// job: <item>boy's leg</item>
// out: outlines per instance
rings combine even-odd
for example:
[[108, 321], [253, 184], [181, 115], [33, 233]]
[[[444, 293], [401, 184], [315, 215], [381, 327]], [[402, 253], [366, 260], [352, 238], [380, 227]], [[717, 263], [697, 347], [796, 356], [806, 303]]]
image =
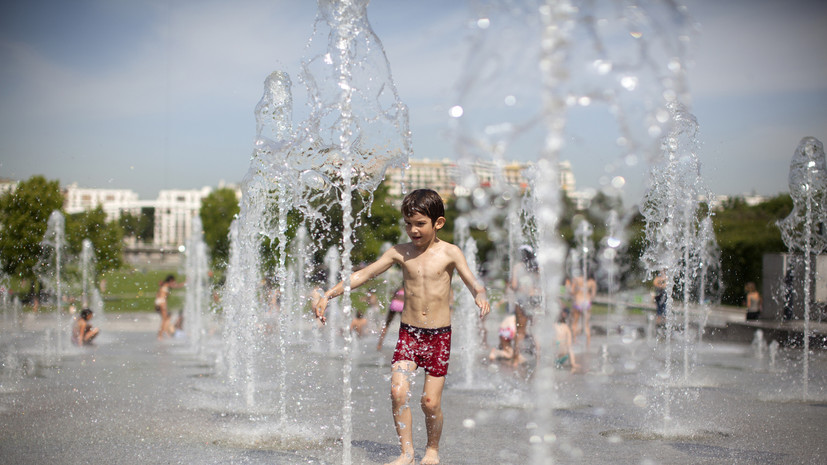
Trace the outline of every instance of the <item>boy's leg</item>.
[[396, 460], [385, 465], [403, 465], [413, 464], [414, 460], [414, 450], [412, 442], [412, 413], [409, 405], [410, 391], [410, 378], [418, 366], [412, 361], [402, 360], [395, 363], [392, 368], [391, 389], [392, 409], [396, 431], [400, 442], [401, 454]]
[[441, 407], [441, 398], [445, 380], [445, 376], [433, 376], [426, 374], [424, 387], [421, 402], [421, 406], [425, 416], [427, 436], [427, 446], [425, 455], [420, 463], [425, 464], [439, 464], [438, 448], [443, 426], [443, 413]]

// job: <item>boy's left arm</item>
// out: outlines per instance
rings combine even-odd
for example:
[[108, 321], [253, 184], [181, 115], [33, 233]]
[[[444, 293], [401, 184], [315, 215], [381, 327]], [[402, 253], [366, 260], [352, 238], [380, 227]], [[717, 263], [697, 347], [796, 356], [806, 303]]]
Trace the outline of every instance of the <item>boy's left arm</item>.
[[487, 299], [487, 295], [485, 289], [477, 280], [468, 266], [464, 256], [457, 246], [456, 251], [455, 264], [458, 274], [474, 297], [475, 303], [480, 309], [480, 316], [481, 318], [488, 314], [490, 310], [490, 305]]

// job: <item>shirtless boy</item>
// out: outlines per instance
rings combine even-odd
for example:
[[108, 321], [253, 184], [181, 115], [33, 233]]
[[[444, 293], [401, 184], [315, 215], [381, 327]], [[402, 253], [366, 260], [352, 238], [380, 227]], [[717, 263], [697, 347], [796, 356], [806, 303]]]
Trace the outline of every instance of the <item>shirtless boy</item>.
[[[439, 464], [438, 450], [443, 424], [441, 401], [450, 352], [451, 328], [450, 316], [452, 275], [455, 270], [474, 297], [482, 319], [490, 310], [484, 287], [477, 282], [459, 247], [437, 238], [437, 231], [445, 226], [444, 205], [438, 194], [434, 190], [420, 189], [409, 193], [403, 201], [401, 209], [410, 242], [394, 246], [373, 263], [351, 275], [350, 286], [356, 288], [384, 272], [396, 263], [402, 268], [405, 299], [398, 339], [392, 361], [391, 393], [393, 417], [402, 453], [391, 465], [414, 464], [412, 414], [408, 402], [410, 387], [410, 377], [418, 367], [424, 367], [425, 377], [421, 405], [426, 420], [427, 446], [421, 464]], [[314, 304], [315, 315], [323, 322], [328, 300], [344, 293], [344, 286], [341, 282], [327, 291]]]

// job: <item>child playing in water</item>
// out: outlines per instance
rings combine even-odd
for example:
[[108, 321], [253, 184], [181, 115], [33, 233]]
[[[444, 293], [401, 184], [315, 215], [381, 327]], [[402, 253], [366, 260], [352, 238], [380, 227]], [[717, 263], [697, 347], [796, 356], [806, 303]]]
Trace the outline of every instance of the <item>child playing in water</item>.
[[[404, 198], [401, 209], [407, 233], [412, 242], [397, 245], [388, 250], [377, 261], [350, 275], [350, 287], [356, 288], [397, 264], [402, 268], [405, 299], [398, 339], [392, 361], [391, 393], [393, 417], [402, 453], [391, 465], [414, 464], [412, 414], [408, 402], [411, 381], [410, 377], [420, 365], [425, 371], [425, 379], [421, 401], [421, 407], [425, 415], [427, 435], [427, 448], [421, 464], [439, 464], [438, 450], [443, 424], [441, 401], [450, 352], [451, 330], [451, 281], [455, 269], [474, 297], [482, 319], [490, 310], [484, 287], [478, 283], [459, 248], [438, 238], [436, 232], [445, 226], [444, 207], [442, 200], [434, 190], [420, 189], [411, 192]], [[324, 323], [324, 315], [329, 299], [344, 294], [344, 285], [341, 281], [314, 302], [315, 315]]]
[[570, 363], [572, 373], [578, 370], [580, 366], [576, 363], [572, 345], [572, 333], [567, 323], [569, 312], [567, 308], [561, 308], [560, 314], [554, 327], [555, 331], [555, 344], [556, 348], [555, 361], [555, 366], [561, 368]]
[[73, 328], [71, 341], [76, 345], [80, 346], [85, 345], [92, 345], [92, 342], [99, 332], [99, 328], [93, 328], [89, 322], [93, 316], [93, 312], [87, 308], [82, 310]]
[[349, 332], [354, 333], [357, 337], [361, 338], [364, 334], [368, 325], [368, 321], [364, 314], [364, 312], [360, 310], [356, 310], [355, 318], [354, 316], [349, 327]]
[[511, 360], [514, 355], [514, 350], [512, 344], [517, 331], [516, 314], [510, 314], [503, 319], [498, 329], [499, 344], [498, 347], [492, 348], [489, 354], [489, 360], [493, 361], [502, 360]]
[[175, 332], [176, 328], [172, 321], [168, 306], [168, 299], [171, 289], [183, 287], [183, 283], [177, 283], [174, 275], [170, 274], [159, 284], [159, 288], [154, 302], [155, 306], [155, 311], [161, 315], [161, 322], [157, 337], [160, 341], [164, 336], [172, 336]]

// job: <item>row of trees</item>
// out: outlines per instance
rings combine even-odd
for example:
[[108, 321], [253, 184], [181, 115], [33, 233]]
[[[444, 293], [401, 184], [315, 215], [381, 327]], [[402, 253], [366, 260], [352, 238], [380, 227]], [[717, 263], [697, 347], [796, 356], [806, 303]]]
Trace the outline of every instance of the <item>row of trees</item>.
[[[41, 176], [34, 176], [28, 180], [20, 182], [14, 191], [8, 191], [0, 196], [0, 261], [3, 273], [14, 277], [24, 286], [28, 298], [32, 298], [40, 289], [36, 272], [38, 263], [43, 256], [41, 242], [47, 229], [49, 216], [55, 211], [62, 211], [64, 200], [58, 181], [49, 181]], [[107, 270], [120, 268], [123, 264], [123, 230], [117, 222], [106, 222], [106, 215], [100, 206], [85, 212], [66, 216], [65, 229], [66, 252], [74, 256], [81, 255], [83, 239], [89, 239], [94, 246], [96, 257], [96, 270], [99, 275]]]
[[[782, 194], [756, 206], [748, 206], [740, 197], [732, 200], [713, 216], [716, 236], [721, 252], [724, 289], [722, 300], [724, 304], [741, 305], [743, 298], [743, 285], [750, 280], [760, 285], [762, 256], [766, 253], [784, 252], [786, 249], [775, 223], [789, 214], [793, 204], [789, 195]], [[0, 260], [4, 273], [30, 284], [29, 293], [36, 292], [35, 268], [41, 256], [41, 243], [51, 211], [62, 209], [63, 200], [58, 181], [49, 181], [41, 176], [35, 176], [18, 184], [16, 191], [4, 193], [0, 198]], [[152, 240], [153, 212], [147, 208], [138, 215], [124, 214], [118, 222], [108, 222], [101, 207], [86, 212], [66, 216], [66, 237], [69, 254], [80, 254], [83, 239], [90, 239], [96, 251], [98, 274], [123, 266], [123, 237], [133, 237], [146, 243]], [[402, 231], [400, 213], [384, 185], [374, 193], [371, 211], [363, 209], [363, 197], [354, 193], [354, 211], [360, 212], [354, 235], [353, 263], [368, 262], [377, 258], [384, 244], [398, 242]], [[200, 214], [214, 269], [220, 274], [228, 262], [230, 249], [229, 234], [230, 224], [240, 210], [234, 190], [223, 188], [214, 191], [203, 200]], [[593, 241], [598, 245], [606, 233], [605, 223], [611, 210], [622, 211], [623, 207], [618, 199], [598, 194], [586, 211], [579, 211], [564, 197], [563, 214], [559, 224], [561, 237], [573, 248], [574, 230], [582, 218], [594, 226]], [[622, 278], [627, 286], [639, 285], [643, 275], [638, 258], [642, 252], [644, 223], [642, 216], [636, 212], [629, 219], [626, 232], [627, 246], [619, 261], [625, 268]], [[324, 212], [331, 219], [324, 233], [313, 236], [316, 263], [321, 263], [325, 251], [341, 240], [341, 209], [332, 192], [329, 197], [317, 200], [330, 206]], [[471, 225], [471, 233], [478, 245], [477, 263], [484, 263], [500, 250], [502, 238], [491, 240], [490, 225]], [[451, 226], [468, 207], [463, 200], [451, 199], [446, 204], [446, 216]], [[278, 244], [265, 239], [262, 244], [267, 267], [274, 267], [278, 259]], [[301, 213], [293, 211], [289, 216], [288, 240], [295, 238], [297, 225], [302, 223]], [[446, 240], [453, 241], [452, 231], [447, 230], [442, 234]], [[505, 216], [500, 214], [491, 221], [502, 222]]]

